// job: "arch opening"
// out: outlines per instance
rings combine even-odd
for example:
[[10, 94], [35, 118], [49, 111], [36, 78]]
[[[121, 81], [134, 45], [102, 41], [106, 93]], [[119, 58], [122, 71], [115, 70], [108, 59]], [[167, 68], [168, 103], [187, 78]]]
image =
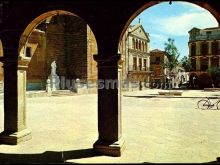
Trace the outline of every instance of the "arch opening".
[[[170, 60], [165, 49], [157, 47], [152, 48], [151, 35], [149, 31], [153, 23], [160, 22], [161, 19], [154, 17], [156, 12], [154, 10], [154, 14], [143, 17], [140, 13], [167, 2], [154, 2], [153, 1], [145, 4], [133, 14], [126, 24], [120, 36], [119, 48], [123, 61], [122, 71], [123, 75], [122, 81], [124, 86], [123, 91], [133, 92], [122, 97], [129, 102], [122, 103], [123, 109], [126, 109], [125, 116], [136, 116], [136, 119], [123, 119], [125, 124], [124, 132], [128, 134], [132, 134], [129, 123], [137, 123], [142, 121], [146, 128], [140, 127], [136, 125], [140, 132], [143, 132], [142, 137], [151, 139], [150, 141], [153, 142], [151, 138], [152, 133], [161, 143], [160, 148], [167, 145], [162, 143], [164, 134], [160, 134], [156, 131], [152, 131], [152, 127], [156, 130], [161, 129], [162, 131], [173, 130], [172, 133], [178, 136], [178, 127], [176, 127], [179, 122], [190, 122], [181, 128], [182, 133], [189, 134], [187, 127], [190, 127], [193, 122], [187, 118], [182, 118], [178, 115], [186, 115], [186, 112], [195, 115], [195, 110], [194, 106], [198, 100], [198, 97], [204, 97], [209, 95], [214, 96], [211, 92], [204, 93], [204, 88], [212, 88], [212, 80], [207, 70], [211, 65], [220, 67], [220, 62], [219, 60], [220, 54], [216, 52], [220, 42], [220, 33], [216, 33], [216, 30], [220, 32], [219, 23], [220, 20], [219, 13], [206, 3], [201, 2], [189, 3], [188, 5], [194, 5], [200, 8], [201, 7], [211, 14], [216, 23], [215, 26], [205, 27], [204, 28], [191, 26], [188, 30], [185, 35], [189, 35], [185, 48], [190, 52], [184, 55], [188, 57], [192, 66], [190, 72], [185, 70], [182, 65], [177, 65], [175, 70], [168, 70], [164, 64]], [[202, 129], [207, 123], [202, 121], [199, 117], [201, 114], [196, 112], [197, 117], [195, 123], [202, 122], [201, 127], [193, 127], [196, 129]], [[143, 46], [138, 46], [138, 50], [135, 50], [132, 46], [133, 42], [137, 37], [138, 43], [142, 39]], [[162, 29], [159, 34], [153, 34], [159, 39], [163, 33], [164, 28], [158, 25], [157, 29]], [[171, 155], [160, 161], [162, 162], [167, 161], [172, 161], [172, 157]], [[173, 28], [171, 29], [178, 29], [178, 24], [172, 24]], [[206, 160], [198, 156], [197, 160], [202, 162]], [[199, 41], [195, 40], [198, 34], [202, 36]], [[176, 139], [168, 135], [165, 136], [169, 139], [170, 138], [175, 141], [179, 138]], [[141, 145], [148, 145], [148, 142], [142, 142]], [[175, 118], [171, 118], [175, 115], [179, 116], [178, 120]], [[167, 18], [167, 24], [171, 23], [170, 19]], [[148, 159], [149, 162], [155, 162], [152, 156], [152, 160]], [[163, 40], [163, 44], [167, 41], [168, 37]], [[218, 127], [217, 125], [216, 128], [210, 128], [216, 131]], [[151, 20], [152, 24], [150, 24], [146, 20]], [[202, 42], [204, 38], [209, 41]], [[182, 104], [188, 105], [182, 108]], [[162, 14], [166, 15], [164, 6], [164, 13]], [[142, 118], [139, 116], [145, 116], [146, 118]], [[178, 160], [182, 160], [181, 155]], [[185, 157], [184, 161], [188, 161], [186, 157]], [[148, 122], [144, 121], [147, 117]], [[185, 149], [186, 153], [190, 150]], [[168, 145], [174, 145], [172, 142]], [[167, 151], [164, 150], [161, 155]], [[207, 120], [211, 121], [212, 117]], [[193, 102], [190, 98], [194, 98]], [[199, 133], [195, 136], [199, 137]], [[215, 157], [219, 157], [216, 153]], [[209, 155], [211, 159], [213, 155]], [[143, 20], [140, 22], [140, 17]], [[169, 33], [171, 37], [173, 34]], [[216, 38], [213, 39], [214, 34]], [[151, 118], [152, 114], [154, 119]], [[166, 9], [170, 11], [172, 9]], [[146, 49], [144, 46], [146, 43]], [[206, 136], [212, 136], [211, 134]], [[151, 144], [154, 146], [157, 144]], [[204, 148], [201, 145], [199, 147]], [[179, 24], [184, 25], [179, 22]], [[212, 52], [214, 52], [212, 57]]]
[[[96, 124], [97, 119], [95, 115], [97, 111], [96, 107], [97, 91], [96, 83], [97, 79], [97, 65], [92, 56], [98, 52], [98, 48], [95, 36], [88, 24], [80, 17], [72, 13], [65, 11], [57, 10], [45, 13], [33, 20], [27, 27], [21, 37], [19, 47], [19, 66], [23, 66], [27, 67], [26, 76], [21, 78], [26, 84], [27, 109], [36, 109], [35, 104], [40, 107], [44, 106], [44, 112], [39, 109], [39, 114], [50, 113], [61, 113], [65, 110], [65, 114], [69, 121], [75, 121], [81, 117], [74, 115], [70, 115], [78, 109], [72, 108], [71, 97], [74, 101], [74, 104], [79, 107], [80, 103], [85, 106], [79, 109], [90, 109], [86, 113], [91, 113], [95, 120], [90, 124]], [[57, 127], [64, 128], [59, 131], [64, 133], [70, 125], [74, 127], [73, 123], [68, 123], [68, 120], [62, 119], [60, 122], [55, 119], [53, 115], [49, 115], [48, 120], [54, 121], [53, 126], [50, 130], [55, 130]], [[32, 122], [37, 120], [33, 118], [33, 114], [29, 113], [27, 118], [31, 118], [30, 129], [31, 127], [34, 133], [36, 124]], [[47, 122], [41, 115], [39, 122], [43, 125]], [[72, 98], [77, 95], [83, 95], [84, 100], [80, 100], [80, 97]], [[51, 102], [55, 102], [63, 106], [55, 105]], [[36, 99], [39, 103], [34, 104]], [[50, 111], [51, 107], [55, 112]], [[69, 135], [66, 141], [70, 140]], [[60, 141], [61, 143], [65, 143], [65, 141]], [[88, 104], [84, 103], [86, 100]], [[86, 94], [92, 94], [89, 96]]]

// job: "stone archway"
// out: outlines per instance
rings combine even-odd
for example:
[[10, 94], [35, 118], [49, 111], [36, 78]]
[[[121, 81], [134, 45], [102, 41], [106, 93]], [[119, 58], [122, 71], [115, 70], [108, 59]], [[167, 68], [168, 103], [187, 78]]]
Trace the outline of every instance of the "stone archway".
[[[1, 39], [0, 40], [0, 92], [3, 92], [4, 88], [4, 84], [3, 81], [4, 77], [3, 70], [3, 61], [2, 63], [3, 57], [3, 47]], [[0, 120], [2, 120], [0, 126], [0, 133], [2, 131], [4, 123], [3, 116], [4, 115], [1, 116], [0, 114]]]
[[[136, 11], [135, 13], [131, 13], [131, 17], [129, 19], [126, 23], [121, 33], [119, 40], [120, 41], [125, 40], [123, 39], [127, 37], [124, 37], [126, 35], [127, 36], [127, 29], [134, 18], [138, 15], [144, 10], [148, 9], [150, 7], [158, 4], [163, 2], [165, 1], [150, 1], [152, 2], [147, 2], [146, 4], [142, 6], [137, 10]], [[194, 4], [206, 9], [215, 17], [218, 22], [220, 22], [220, 14], [209, 5], [208, 3], [204, 2], [191, 2]], [[197, 82], [195, 82], [195, 84], [193, 88], [197, 88]], [[195, 75], [196, 76], [196, 80], [199, 78], [197, 77], [199, 76]], [[121, 43], [122, 46], [121, 42], [119, 42], [119, 43], [119, 48]], [[192, 79], [191, 77], [190, 79]]]
[[[59, 15], [64, 15], [78, 17], [78, 16], [72, 13], [66, 11], [60, 10], [56, 10], [54, 11], [50, 11], [43, 14], [34, 19], [26, 28], [22, 34], [20, 40], [18, 50], [18, 58], [10, 61], [11, 63], [7, 66], [5, 62], [5, 69], [11, 70], [11, 74], [7, 74], [7, 81], [9, 81], [17, 84], [16, 89], [11, 89], [7, 88], [6, 94], [8, 99], [5, 103], [4, 123], [4, 131], [0, 135], [0, 143], [5, 144], [17, 144], [20, 142], [31, 139], [31, 132], [28, 128], [26, 121], [26, 80], [27, 70], [33, 56], [26, 56], [26, 47], [29, 37], [34, 29], [42, 22], [47, 18]], [[13, 98], [14, 104], [8, 102]], [[88, 58], [92, 59], [92, 55]], [[11, 108], [7, 107], [10, 104]], [[12, 92], [16, 90], [18, 92]], [[12, 96], [10, 98], [10, 95], [14, 95]]]
[[[79, 1], [73, 1], [70, 3], [62, 3], [63, 7], [75, 9], [92, 23], [100, 47], [98, 56], [95, 56], [98, 62], [99, 72], [99, 78], [108, 79], [115, 79], [119, 77], [117, 76], [118, 70], [118, 62], [120, 58], [117, 53], [119, 51], [117, 46], [123, 34], [123, 28], [124, 32], [128, 26], [123, 25], [129, 25], [132, 19], [139, 13], [145, 9], [160, 2], [158, 1], [153, 1], [147, 2], [141, 1], [138, 3], [134, 1], [130, 3], [105, 1], [105, 5], [87, 2], [79, 3]], [[52, 2], [42, 3], [36, 3], [36, 6], [26, 3], [21, 5], [15, 3], [11, 4], [8, 0], [9, 5], [4, 11], [5, 19], [6, 23], [3, 27], [7, 29], [14, 28], [18, 31], [3, 34], [5, 37], [3, 43], [7, 42], [6, 46], [11, 46], [14, 48], [3, 52], [7, 55], [7, 61], [4, 67], [6, 71], [13, 71], [7, 73], [7, 92], [4, 94], [7, 99], [5, 108], [8, 112], [9, 118], [5, 119], [8, 121], [13, 121], [13, 123], [5, 127], [8, 128], [17, 126], [18, 118], [17, 112], [23, 113], [22, 108], [19, 108], [17, 98], [21, 99], [17, 94], [19, 86], [17, 87], [17, 54], [18, 49], [17, 46], [21, 33], [16, 29], [20, 26], [23, 27], [25, 23], [25, 15], [22, 11], [27, 9], [29, 13], [29, 18], [40, 11], [44, 11], [52, 8], [54, 9], [61, 4], [56, 5]], [[113, 89], [102, 89], [99, 91], [98, 104], [99, 121], [98, 125], [99, 135], [99, 141], [96, 143], [94, 148], [96, 148], [101, 152], [107, 155], [121, 156], [121, 152], [122, 144], [120, 140], [122, 136], [121, 133], [121, 122], [120, 105], [119, 101], [121, 97], [118, 93], [118, 88]], [[17, 145], [17, 133], [22, 129], [16, 128], [11, 130], [5, 135], [9, 137], [15, 136], [14, 140]], [[20, 66], [25, 66], [29, 59], [22, 58], [21, 55]], [[206, 9], [210, 8], [209, 3], [214, 7], [214, 3], [211, 2], [203, 3]], [[219, 13], [213, 10], [213, 12], [219, 20], [218, 14]], [[10, 61], [10, 55], [12, 55], [15, 60]], [[24, 38], [22, 42], [24, 44], [27, 36], [23, 36]], [[19, 55], [22, 48], [22, 43], [19, 49]], [[121, 10], [124, 6], [127, 10]], [[21, 137], [25, 134], [18, 134]], [[35, 22], [32, 26], [36, 26]], [[29, 35], [28, 31], [25, 35]], [[105, 19], [102, 18], [104, 14]], [[9, 37], [10, 41], [7, 41]], [[31, 30], [33, 27], [30, 27]], [[16, 48], [16, 51], [13, 49]]]
[[[4, 53], [3, 50], [3, 44], [1, 40], [0, 41], [0, 61], [2, 61]], [[2, 82], [4, 77], [3, 74], [4, 76], [3, 72], [3, 70], [2, 66], [3, 68], [3, 63], [0, 63], [0, 82]], [[1, 87], [0, 86], [0, 88], [1, 88]]]

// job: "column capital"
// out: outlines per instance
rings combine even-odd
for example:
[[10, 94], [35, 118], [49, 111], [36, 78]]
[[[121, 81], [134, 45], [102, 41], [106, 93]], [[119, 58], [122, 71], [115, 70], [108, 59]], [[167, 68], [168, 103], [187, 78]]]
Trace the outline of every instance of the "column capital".
[[27, 70], [28, 68], [28, 66], [31, 60], [31, 58], [27, 57], [19, 56], [18, 63], [18, 70]]
[[14, 57], [0, 57], [0, 62], [2, 62], [4, 64], [3, 67], [17, 67], [19, 71], [20, 70], [27, 70], [28, 66], [28, 65], [30, 62], [30, 58], [24, 58], [19, 56], [19, 59], [18, 59]]
[[118, 67], [119, 63], [120, 63], [121, 55], [122, 54], [118, 54], [111, 56], [108, 57], [96, 54], [94, 55], [93, 56], [94, 60], [99, 64], [97, 64], [98, 68], [106, 67], [104, 68], [109, 67]]

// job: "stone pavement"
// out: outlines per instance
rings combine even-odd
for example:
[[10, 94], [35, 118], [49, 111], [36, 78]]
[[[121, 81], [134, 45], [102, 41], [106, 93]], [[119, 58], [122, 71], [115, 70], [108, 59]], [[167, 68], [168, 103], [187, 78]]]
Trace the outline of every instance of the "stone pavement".
[[[97, 95], [93, 94], [57, 97], [39, 97], [27, 98], [27, 124], [32, 132], [32, 139], [16, 146], [4, 145], [0, 145], [0, 163], [62, 163], [66, 162], [73, 163], [191, 163], [196, 163], [216, 161], [216, 158], [220, 156], [220, 110], [201, 110], [196, 108], [196, 104], [200, 97], [219, 95], [219, 92], [187, 91], [183, 92], [182, 98], [166, 97], [162, 98], [157, 96], [159, 90], [148, 90], [132, 92], [123, 92], [122, 105], [122, 120], [123, 134], [126, 144], [126, 149], [121, 157], [113, 157], [94, 154], [92, 147], [93, 143], [98, 139], [97, 122]], [[0, 107], [2, 111], [0, 111], [0, 131], [3, 130], [3, 103], [0, 99]]]

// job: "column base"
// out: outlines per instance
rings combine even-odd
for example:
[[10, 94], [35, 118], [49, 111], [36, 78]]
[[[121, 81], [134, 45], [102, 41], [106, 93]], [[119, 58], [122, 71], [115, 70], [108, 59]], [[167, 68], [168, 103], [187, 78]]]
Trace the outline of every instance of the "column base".
[[16, 144], [29, 140], [32, 138], [31, 135], [31, 131], [28, 129], [23, 130], [18, 132], [12, 133], [8, 133], [4, 131], [5, 132], [0, 133], [0, 144], [18, 145]]
[[120, 141], [112, 142], [107, 142], [99, 140], [98, 140], [94, 143], [93, 148], [97, 153], [106, 155], [111, 156], [120, 157], [125, 148], [125, 143], [123, 139], [118, 140]]

